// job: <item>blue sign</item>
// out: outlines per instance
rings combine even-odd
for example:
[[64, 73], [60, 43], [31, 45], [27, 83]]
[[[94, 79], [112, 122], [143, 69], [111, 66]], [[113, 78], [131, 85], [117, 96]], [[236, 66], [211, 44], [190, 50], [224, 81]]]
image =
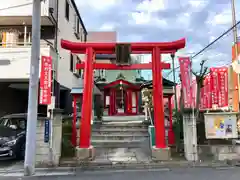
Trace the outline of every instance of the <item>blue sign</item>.
[[47, 143], [49, 142], [50, 134], [50, 120], [48, 119], [46, 119], [45, 122], [44, 138], [44, 142]]

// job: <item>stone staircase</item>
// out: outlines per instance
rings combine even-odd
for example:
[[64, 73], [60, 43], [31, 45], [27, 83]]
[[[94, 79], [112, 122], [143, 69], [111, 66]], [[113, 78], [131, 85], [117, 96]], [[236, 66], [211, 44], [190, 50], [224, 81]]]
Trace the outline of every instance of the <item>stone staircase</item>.
[[148, 126], [143, 124], [142, 122], [144, 117], [142, 116], [118, 116], [120, 117], [112, 116], [114, 117], [109, 116], [108, 117], [104, 117], [102, 123], [98, 125], [93, 125], [92, 129], [92, 133], [91, 144], [96, 148], [140, 148], [144, 145], [145, 146], [148, 141], [149, 137], [148, 132]]

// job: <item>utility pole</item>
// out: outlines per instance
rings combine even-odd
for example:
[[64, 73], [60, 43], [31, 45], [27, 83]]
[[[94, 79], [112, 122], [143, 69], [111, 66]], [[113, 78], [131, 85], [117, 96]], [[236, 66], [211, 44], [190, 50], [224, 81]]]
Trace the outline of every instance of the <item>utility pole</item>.
[[36, 141], [36, 130], [37, 122], [38, 102], [39, 72], [40, 50], [40, 30], [41, 22], [40, 24], [41, 16], [41, 1], [43, 0], [33, 0], [32, 21], [32, 40], [31, 55], [30, 74], [29, 85], [28, 106], [27, 126], [26, 139], [26, 149], [25, 154], [24, 171], [24, 175], [27, 176], [32, 176], [35, 172], [35, 163]]
[[176, 130], [177, 132], [175, 137], [176, 139], [176, 150], [179, 151], [180, 143], [180, 116], [178, 112], [178, 108], [177, 95], [176, 80], [175, 73], [175, 63], [174, 65], [175, 54], [173, 54], [175, 53], [171, 54], [172, 64], [173, 79], [174, 85], [174, 95], [175, 111], [176, 114], [175, 115], [177, 122]]
[[174, 88], [175, 96], [174, 97], [175, 107], [176, 111], [178, 109], [177, 102], [177, 93], [176, 95], [177, 92], [176, 87], [176, 83], [175, 70], [175, 66], [174, 62], [175, 54], [171, 54], [172, 64], [173, 79], [174, 85], [175, 83]]
[[[234, 44], [235, 54], [235, 58], [238, 62], [238, 36], [236, 24], [236, 17], [235, 4], [235, 0], [231, 0], [232, 14], [232, 23], [234, 27], [233, 28], [233, 32]], [[239, 87], [240, 89], [239, 83], [240, 77], [239, 79], [239, 74], [237, 74], [238, 88], [238, 101], [240, 106], [240, 91]], [[239, 110], [239, 107], [238, 108]]]
[[[232, 10], [232, 23], [234, 27], [233, 29], [234, 43], [236, 45], [238, 41], [238, 37], [237, 28], [235, 25], [236, 25], [236, 15], [235, 4], [235, 0], [231, 0]], [[238, 47], [236, 50], [236, 55], [239, 55], [237, 54], [238, 52]]]

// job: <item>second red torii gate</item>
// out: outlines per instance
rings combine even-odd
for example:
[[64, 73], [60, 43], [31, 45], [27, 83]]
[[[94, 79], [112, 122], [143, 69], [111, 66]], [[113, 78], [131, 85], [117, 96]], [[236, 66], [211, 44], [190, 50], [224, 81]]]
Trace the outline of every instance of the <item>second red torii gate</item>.
[[84, 63], [77, 64], [77, 68], [80, 69], [84, 68], [84, 84], [83, 99], [81, 121], [80, 136], [80, 141], [79, 148], [90, 148], [91, 128], [92, 103], [93, 81], [93, 69], [107, 69], [112, 70], [116, 69], [120, 70], [143, 69], [152, 69], [153, 79], [153, 92], [154, 114], [155, 128], [156, 144], [156, 148], [166, 148], [165, 137], [164, 112], [163, 102], [162, 79], [162, 69], [166, 69], [170, 68], [170, 64], [164, 63], [161, 62], [161, 54], [170, 53], [175, 53], [177, 50], [185, 47], [185, 38], [177, 41], [172, 42], [152, 43], [125, 43], [127, 44], [131, 44], [131, 52], [135, 54], [152, 54], [152, 63], [138, 64], [119, 66], [115, 64], [111, 64], [99, 63], [95, 62], [95, 54], [114, 54], [117, 43], [84, 43], [72, 42], [64, 40], [61, 40], [61, 45], [63, 49], [69, 50], [73, 53], [87, 54], [87, 57]]

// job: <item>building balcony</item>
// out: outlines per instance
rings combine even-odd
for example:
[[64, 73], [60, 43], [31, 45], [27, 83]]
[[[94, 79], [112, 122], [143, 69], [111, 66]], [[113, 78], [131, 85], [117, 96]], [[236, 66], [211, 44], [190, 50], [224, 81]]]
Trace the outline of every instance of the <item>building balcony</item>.
[[[0, 81], [19, 81], [29, 79], [30, 75], [30, 71], [31, 51], [31, 45], [30, 43], [23, 45], [25, 44], [16, 43], [18, 44], [8, 44], [4, 46], [0, 46]], [[52, 56], [54, 61], [56, 55], [55, 51], [50, 44], [45, 41], [41, 41], [40, 57], [43, 56]], [[41, 67], [41, 61], [39, 60], [40, 67]]]
[[[32, 23], [32, 15], [33, 1], [31, 0], [8, 0], [0, 4], [0, 24], [3, 25], [24, 25], [22, 24], [31, 25]], [[43, 0], [41, 4], [41, 25], [44, 26], [49, 26], [54, 25], [54, 21], [52, 17], [56, 18], [56, 0]], [[53, 9], [53, 14], [51, 14], [51, 10], [49, 9]]]

